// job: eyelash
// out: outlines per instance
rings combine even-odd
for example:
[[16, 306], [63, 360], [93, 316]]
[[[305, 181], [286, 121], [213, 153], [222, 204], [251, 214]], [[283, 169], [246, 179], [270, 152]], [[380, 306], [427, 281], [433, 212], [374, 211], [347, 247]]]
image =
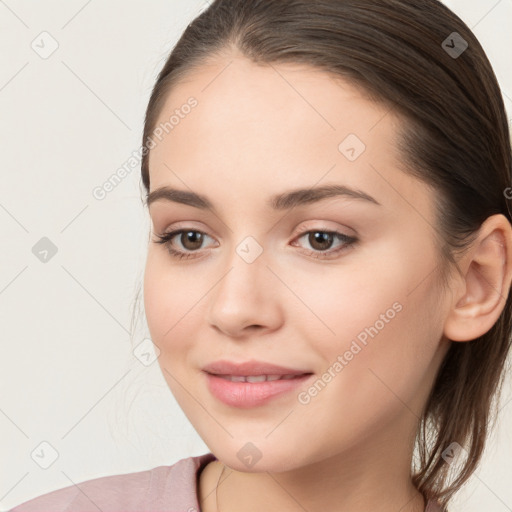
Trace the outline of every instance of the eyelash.
[[[339, 253], [353, 245], [359, 240], [355, 237], [351, 236], [335, 231], [324, 229], [315, 229], [313, 230], [308, 230], [303, 232], [296, 237], [297, 240], [311, 233], [322, 233], [332, 235], [344, 243], [340, 247], [334, 250], [320, 251], [307, 251], [310, 256], [319, 259], [327, 259]], [[184, 229], [182, 228], [168, 233], [158, 234], [155, 236], [159, 239], [154, 242], [165, 246], [172, 257], [178, 260], [184, 259], [197, 258], [194, 254], [199, 251], [192, 251], [186, 252], [174, 249], [171, 245], [171, 241], [176, 236], [188, 232], [199, 233], [203, 235], [210, 236], [201, 231], [193, 229]], [[328, 256], [324, 256], [326, 253]]]

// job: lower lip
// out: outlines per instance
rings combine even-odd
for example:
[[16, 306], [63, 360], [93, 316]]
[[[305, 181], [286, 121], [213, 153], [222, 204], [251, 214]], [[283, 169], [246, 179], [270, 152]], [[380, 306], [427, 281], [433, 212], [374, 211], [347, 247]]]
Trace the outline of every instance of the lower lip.
[[230, 406], [241, 408], [250, 408], [263, 405], [279, 395], [295, 390], [304, 384], [314, 374], [303, 375], [292, 379], [257, 382], [253, 383], [247, 382], [234, 382], [218, 376], [206, 373], [208, 387], [211, 393], [222, 402]]

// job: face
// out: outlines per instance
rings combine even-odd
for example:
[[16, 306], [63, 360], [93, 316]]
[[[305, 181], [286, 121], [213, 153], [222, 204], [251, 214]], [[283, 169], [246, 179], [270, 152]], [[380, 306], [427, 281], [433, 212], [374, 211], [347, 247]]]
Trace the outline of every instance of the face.
[[[180, 117], [150, 152], [150, 191], [155, 199], [148, 204], [152, 225], [144, 282], [145, 309], [152, 340], [160, 351], [159, 362], [163, 375], [182, 409], [212, 452], [235, 470], [252, 471], [243, 455], [261, 457], [254, 470], [284, 471], [327, 459], [394, 450], [412, 435], [446, 348], [443, 344], [444, 297], [435, 278], [440, 258], [435, 245], [434, 192], [421, 182], [403, 172], [403, 160], [395, 147], [400, 121], [390, 110], [367, 99], [359, 88], [314, 69], [293, 65], [258, 66], [236, 54], [209, 62], [171, 90], [156, 125]], [[219, 360], [241, 363], [253, 360], [281, 366], [306, 376], [263, 383], [231, 382], [225, 377], [210, 377], [203, 368]], [[164, 187], [187, 194], [155, 193]], [[176, 231], [162, 244], [157, 237]], [[259, 375], [277, 373], [260, 369]]]

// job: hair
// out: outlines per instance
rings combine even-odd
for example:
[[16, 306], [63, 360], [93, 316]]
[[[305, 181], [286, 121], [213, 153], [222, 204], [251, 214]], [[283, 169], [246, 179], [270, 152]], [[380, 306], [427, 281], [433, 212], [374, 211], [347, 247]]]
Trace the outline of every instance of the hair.
[[[398, 114], [403, 126], [397, 143], [403, 158], [404, 170], [431, 187], [435, 194], [442, 277], [457, 265], [455, 256], [469, 247], [484, 220], [494, 214], [502, 214], [511, 222], [511, 215], [505, 190], [511, 183], [511, 150], [508, 124], [502, 97], [494, 72], [478, 40], [462, 20], [437, 0], [217, 0], [188, 25], [159, 73], [147, 107], [142, 143], [149, 140], [170, 90], [194, 70], [216, 57], [236, 52], [258, 64], [291, 63], [302, 64], [345, 80]], [[469, 342], [452, 342], [440, 367], [419, 423], [416, 439], [417, 459], [411, 468], [413, 483], [424, 496], [445, 505], [478, 467], [491, 424], [493, 405], [501, 389], [511, 341], [512, 302], [510, 294], [499, 319], [487, 333]], [[455, 469], [444, 461], [443, 452], [453, 443], [458, 443], [468, 454]], [[467, 49], [459, 56], [449, 55], [442, 42], [459, 35], [468, 43]], [[150, 189], [149, 152], [145, 152], [141, 164], [142, 182], [148, 194]]]

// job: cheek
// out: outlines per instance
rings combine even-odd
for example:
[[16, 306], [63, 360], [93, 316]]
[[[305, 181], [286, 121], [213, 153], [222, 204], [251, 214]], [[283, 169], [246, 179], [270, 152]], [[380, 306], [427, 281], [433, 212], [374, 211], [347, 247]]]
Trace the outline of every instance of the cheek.
[[[181, 383], [186, 381], [188, 366], [186, 358], [193, 344], [194, 337], [190, 335], [190, 326], [200, 321], [193, 305], [198, 300], [186, 291], [191, 287], [183, 283], [185, 273], [179, 273], [170, 267], [163, 255], [149, 249], [144, 276], [144, 306], [147, 323], [151, 338], [159, 351], [158, 362], [163, 376], [170, 390], [182, 408], [187, 410], [187, 393], [183, 394]], [[186, 389], [190, 388], [189, 382]]]
[[160, 351], [159, 361], [166, 360], [168, 352], [172, 349], [176, 349], [176, 340], [180, 339], [177, 335], [184, 325], [186, 317], [187, 301], [185, 297], [187, 288], [181, 284], [179, 274], [172, 270], [159, 251], [149, 250], [147, 259], [144, 277], [144, 306], [146, 318], [152, 341], [157, 345]]
[[[353, 307], [351, 302], [341, 298], [345, 310], [334, 311], [324, 317], [336, 331], [336, 336], [325, 335], [315, 341], [315, 349], [321, 356], [324, 366], [319, 372], [319, 378], [309, 389], [305, 389], [299, 400], [300, 417], [307, 415], [309, 426], [312, 432], [321, 431], [326, 438], [339, 441], [340, 446], [350, 440], [354, 441], [362, 437], [370, 439], [386, 426], [403, 422], [409, 424], [421, 416], [421, 408], [432, 383], [432, 363], [435, 359], [438, 342], [436, 331], [429, 323], [436, 321], [427, 313], [425, 305], [431, 298], [429, 291], [417, 289], [417, 296], [406, 297], [388, 290], [379, 297], [373, 296], [364, 309]], [[379, 318], [382, 313], [385, 320]]]
[[327, 274], [298, 287], [298, 294], [312, 311], [294, 315], [294, 323], [320, 357], [324, 366], [320, 371], [328, 371], [335, 376], [327, 386], [334, 395], [326, 399], [350, 408], [360, 404], [363, 408], [374, 402], [389, 405], [388, 400], [397, 401], [396, 395], [407, 401], [412, 400], [424, 380], [428, 380], [431, 364], [437, 353], [442, 332], [440, 296], [434, 282], [435, 252], [424, 246], [420, 248], [423, 258], [405, 246], [398, 244], [380, 260], [380, 266], [363, 264], [350, 267], [350, 272], [340, 272], [339, 279]]
[[215, 276], [210, 275], [207, 270], [195, 266], [193, 270], [173, 265], [164, 251], [156, 250], [152, 248], [148, 252], [144, 277], [144, 306], [147, 323], [152, 341], [160, 349], [159, 363], [173, 373], [186, 371], [190, 364], [198, 364], [185, 359], [193, 350], [198, 341], [199, 334], [205, 325], [205, 309], [207, 305], [207, 294], [215, 282]]
[[340, 340], [335, 349], [342, 348], [356, 338], [364, 346], [370, 346], [370, 340], [382, 340], [372, 344], [377, 352], [381, 347], [392, 354], [405, 349], [405, 357], [409, 351], [423, 350], [426, 343], [438, 329], [439, 318], [431, 316], [439, 311], [439, 294], [435, 282], [435, 271], [438, 260], [435, 247], [424, 240], [431, 240], [424, 235], [422, 243], [411, 243], [407, 232], [398, 237], [384, 239], [369, 250], [361, 251], [354, 260], [341, 267], [339, 275], [326, 274], [319, 281], [308, 280], [308, 286], [304, 286], [301, 292], [307, 295], [315, 310], [332, 332], [331, 340], [325, 335], [326, 346], [332, 346], [332, 340]]
[[148, 252], [144, 276], [144, 305], [148, 326], [153, 337], [153, 341], [160, 343], [172, 338], [175, 331], [180, 323], [187, 317], [187, 313], [192, 307], [194, 303], [198, 303], [201, 296], [204, 292], [201, 279], [192, 279], [188, 270], [180, 270], [169, 262], [169, 258], [161, 248], [151, 248]]
[[165, 320], [170, 304], [168, 304], [163, 283], [163, 276], [160, 265], [152, 250], [150, 249], [147, 256], [146, 265], [144, 275], [144, 304], [145, 314], [148, 326], [153, 342], [160, 346], [159, 340], [163, 337]]

